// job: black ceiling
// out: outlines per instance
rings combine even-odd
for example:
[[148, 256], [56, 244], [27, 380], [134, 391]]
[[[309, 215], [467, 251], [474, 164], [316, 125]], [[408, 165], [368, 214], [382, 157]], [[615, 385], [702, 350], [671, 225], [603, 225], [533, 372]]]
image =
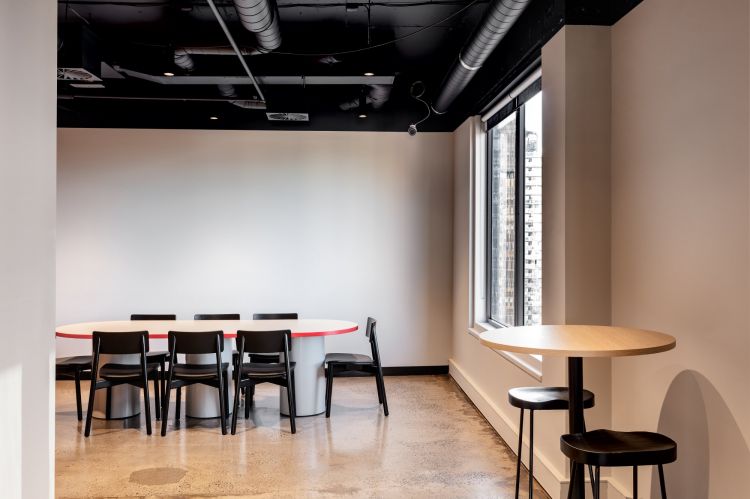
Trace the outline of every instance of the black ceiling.
[[[489, 0], [323, 0], [277, 0], [282, 46], [270, 53], [245, 57], [255, 76], [361, 76], [366, 72], [396, 76], [387, 102], [377, 110], [368, 105], [365, 119], [358, 118], [359, 108], [341, 110], [343, 102], [358, 102], [360, 95], [372, 88], [361, 85], [262, 85], [269, 111], [309, 113], [309, 122], [293, 123], [267, 121], [265, 111], [239, 108], [227, 102], [215, 85], [166, 85], [108, 72], [101, 74], [104, 89], [73, 88], [68, 81], [58, 81], [58, 126], [69, 127], [350, 130], [402, 131], [425, 115], [425, 106], [410, 97], [409, 88], [414, 81], [424, 82], [428, 99], [436, 94], [445, 75], [486, 9]], [[58, 67], [96, 66], [98, 72], [99, 61], [113, 67], [159, 76], [166, 72], [188, 75], [173, 63], [176, 47], [228, 47], [227, 40], [205, 0], [60, 0]], [[476, 77], [445, 115], [433, 116], [419, 126], [422, 131], [451, 131], [468, 116], [478, 112], [524, 68], [539, 57], [541, 46], [564, 24], [611, 24], [641, 0], [596, 1], [534, 0]], [[195, 68], [189, 76], [246, 76], [236, 56], [194, 55]], [[241, 26], [232, 0], [214, 0], [238, 45], [251, 49], [256, 45], [255, 36]], [[250, 100], [257, 95], [251, 85], [237, 85], [237, 98]]]

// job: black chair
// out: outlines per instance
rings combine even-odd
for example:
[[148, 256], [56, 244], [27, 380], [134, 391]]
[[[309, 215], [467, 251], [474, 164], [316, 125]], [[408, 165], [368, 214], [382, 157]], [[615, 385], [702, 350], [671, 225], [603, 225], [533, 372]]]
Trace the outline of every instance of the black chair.
[[[291, 341], [291, 330], [277, 330], [275, 331], [238, 331], [236, 341], [240, 359], [244, 358], [245, 353], [274, 354], [283, 354], [283, 361], [275, 363], [261, 362], [242, 363], [235, 369], [235, 391], [231, 433], [235, 435], [241, 387], [246, 388], [253, 394], [255, 385], [267, 382], [286, 387], [288, 400], [291, 432], [296, 433], [295, 417], [296, 413], [296, 404], [294, 390], [294, 363], [289, 361], [289, 349]], [[245, 403], [245, 418], [249, 418], [250, 404]]]
[[[146, 353], [149, 363], [158, 363], [160, 367], [160, 383], [162, 393], [164, 393], [165, 387], [165, 366], [168, 356], [168, 351], [154, 351]], [[171, 321], [176, 320], [176, 314], [131, 314], [130, 319], [132, 321], [147, 321], [151, 320], [158, 321]], [[161, 401], [157, 399], [155, 406], [156, 420], [160, 420]]]
[[82, 372], [91, 372], [93, 357], [89, 355], [83, 356], [76, 356], [56, 359], [56, 374], [73, 378], [75, 382], [75, 386], [77, 409], [77, 417], [78, 421], [82, 421], [82, 406], [80, 382]]
[[[529, 464], [529, 498], [533, 498], [533, 456], [534, 434], [534, 411], [568, 410], [569, 404], [568, 397], [569, 391], [567, 387], [520, 387], [509, 390], [508, 395], [510, 404], [515, 407], [520, 408], [520, 416], [515, 487], [515, 498], [519, 498], [521, 459], [522, 461], [522, 449], [524, 414], [525, 409], [530, 411], [529, 422], [530, 451]], [[595, 402], [593, 393], [587, 390], [583, 390], [583, 405], [585, 409], [593, 407]], [[590, 473], [594, 473], [589, 467]]]
[[[255, 313], [253, 316], [253, 320], [298, 320], [298, 313]], [[276, 355], [250, 354], [250, 361], [255, 363], [259, 362], [276, 363], [280, 362], [280, 357]]]
[[[149, 375], [154, 379], [154, 388], [157, 393], [155, 399], [159, 400], [158, 364], [148, 364], [146, 355], [149, 350], [148, 331], [124, 332], [106, 332], [94, 331], [93, 336], [93, 356], [92, 371], [87, 416], [84, 434], [87, 438], [90, 434], [95, 394], [96, 390], [112, 387], [123, 384], [133, 385], [142, 388], [144, 399], [147, 434], [152, 435], [151, 421], [150, 400], [148, 390]], [[124, 364], [110, 363], [99, 367], [100, 354], [122, 355], [129, 354], [140, 354], [140, 364]]]
[[[169, 362], [170, 366], [167, 377], [167, 385], [163, 399], [161, 431], [162, 436], [166, 435], [170, 394], [172, 389], [177, 389], [175, 423], [180, 419], [181, 387], [196, 384], [204, 384], [218, 389], [222, 434], [227, 434], [226, 417], [228, 406], [228, 363], [221, 362], [221, 354], [224, 349], [224, 338], [223, 331], [190, 332], [169, 331], [168, 335], [169, 353]], [[215, 354], [216, 359], [215, 363], [209, 364], [178, 363], [178, 354]]]
[[383, 406], [385, 417], [389, 414], [380, 358], [376, 335], [377, 320], [368, 317], [366, 331], [371, 347], [372, 358], [362, 354], [340, 353], [328, 353], [325, 358], [327, 383], [326, 388], [326, 418], [330, 417], [333, 383], [333, 378], [341, 376], [368, 374], [375, 377], [379, 401]]
[[[662, 498], [666, 499], [666, 489], [663, 469], [663, 465], [676, 461], [676, 442], [662, 434], [649, 432], [623, 432], [601, 429], [579, 434], [568, 434], [561, 437], [560, 444], [561, 450], [572, 462], [590, 465], [595, 468], [594, 491], [594, 499], [600, 499], [600, 466], [613, 467], [633, 466], [633, 497], [638, 498], [638, 466], [658, 466], [660, 488]], [[571, 475], [571, 483], [575, 478]], [[572, 496], [569, 491], [568, 497]]]
[[240, 314], [194, 314], [194, 320], [240, 320]]

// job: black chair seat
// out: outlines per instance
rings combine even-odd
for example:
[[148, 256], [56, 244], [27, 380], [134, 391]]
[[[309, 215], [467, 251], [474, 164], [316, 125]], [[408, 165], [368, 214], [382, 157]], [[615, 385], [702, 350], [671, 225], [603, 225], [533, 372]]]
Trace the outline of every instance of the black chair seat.
[[[567, 387], [521, 387], [510, 389], [508, 393], [510, 404], [515, 407], [532, 410], [567, 410], [569, 406], [568, 396], [569, 392]], [[587, 409], [594, 406], [594, 395], [591, 391], [583, 390], [583, 407]]]
[[627, 466], [656, 465], [670, 463], [676, 460], [676, 443], [671, 439], [661, 434], [649, 432], [623, 432], [601, 429], [580, 434], [568, 434], [561, 437], [560, 446], [563, 453], [569, 458], [578, 463], [609, 467]]
[[[217, 377], [217, 369], [215, 364], [177, 364], [172, 369], [172, 371], [174, 378], [182, 378], [199, 379]], [[222, 363], [221, 367], [223, 372], [229, 368], [229, 363]]]
[[363, 354], [343, 353], [328, 353], [325, 358], [325, 363], [357, 364], [373, 364], [373, 359], [369, 356]]
[[[268, 377], [284, 376], [286, 372], [285, 364], [261, 363], [244, 363], [241, 368], [241, 373], [244, 375], [250, 375], [254, 377], [259, 377], [263, 376]], [[295, 362], [290, 362], [290, 370], [293, 370], [295, 366]]]
[[[142, 370], [140, 364], [122, 364], [110, 363], [102, 366], [99, 370], [99, 376], [104, 379], [111, 380], [130, 378], [138, 379], [143, 376]], [[147, 372], [150, 374], [158, 371], [158, 364], [147, 364]]]
[[85, 368], [90, 369], [91, 367], [93, 357], [90, 355], [85, 355], [83, 356], [76, 356], [56, 359], [56, 366], [61, 367], [81, 368]]

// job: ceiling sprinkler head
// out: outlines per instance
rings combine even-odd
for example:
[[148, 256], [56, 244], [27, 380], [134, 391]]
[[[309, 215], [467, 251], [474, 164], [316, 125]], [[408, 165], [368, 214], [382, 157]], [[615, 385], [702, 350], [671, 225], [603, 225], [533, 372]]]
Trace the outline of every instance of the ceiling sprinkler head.
[[415, 136], [418, 132], [418, 130], [416, 124], [410, 124], [408, 128], [408, 134], [411, 136]]

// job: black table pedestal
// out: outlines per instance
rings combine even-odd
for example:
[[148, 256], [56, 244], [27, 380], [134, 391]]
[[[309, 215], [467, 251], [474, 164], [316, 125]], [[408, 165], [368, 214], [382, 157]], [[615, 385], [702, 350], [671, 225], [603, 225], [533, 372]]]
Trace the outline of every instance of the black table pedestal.
[[[585, 428], [584, 418], [583, 397], [583, 359], [580, 357], [568, 357], [568, 366], [569, 402], [569, 433], [583, 433]], [[584, 465], [572, 463], [571, 472], [570, 490], [567, 497], [575, 499], [585, 499], [585, 491]]]

